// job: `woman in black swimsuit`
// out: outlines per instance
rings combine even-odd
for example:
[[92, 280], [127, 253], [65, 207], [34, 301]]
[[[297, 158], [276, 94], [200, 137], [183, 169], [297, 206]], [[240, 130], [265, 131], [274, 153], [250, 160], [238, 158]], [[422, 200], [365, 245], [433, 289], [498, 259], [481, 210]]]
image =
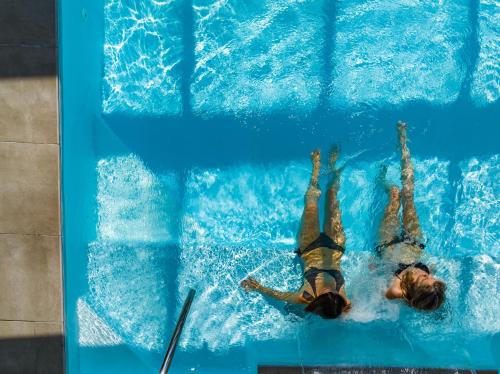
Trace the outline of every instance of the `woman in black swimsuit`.
[[[419, 261], [423, 250], [425, 246], [422, 242], [422, 233], [414, 202], [414, 173], [409, 150], [406, 143], [406, 124], [399, 122], [397, 127], [401, 149], [401, 170], [402, 192], [395, 186], [387, 186], [389, 198], [380, 227], [379, 233], [380, 243], [376, 248], [378, 252], [386, 262], [394, 264], [395, 268], [394, 276], [386, 293], [387, 299], [403, 299], [412, 307], [423, 310], [437, 310], [442, 304], [445, 297], [445, 283], [435, 278], [428, 267]], [[403, 229], [400, 228], [399, 213], [401, 202], [401, 194], [403, 207]]]
[[337, 196], [339, 185], [340, 172], [335, 166], [338, 155], [338, 151], [335, 147], [330, 154], [329, 166], [333, 176], [328, 188], [324, 227], [324, 233], [320, 232], [318, 201], [321, 193], [318, 182], [320, 167], [320, 151], [314, 151], [311, 155], [313, 165], [310, 183], [305, 196], [305, 204], [299, 236], [299, 246], [297, 253], [304, 263], [304, 281], [302, 286], [297, 292], [283, 292], [268, 288], [263, 286], [253, 278], [246, 278], [240, 285], [247, 290], [254, 290], [277, 299], [296, 304], [307, 304], [305, 310], [329, 319], [338, 317], [342, 312], [346, 312], [351, 308], [351, 303], [345, 293], [345, 284], [340, 265], [341, 259], [344, 252], [345, 236], [341, 221], [341, 213]]

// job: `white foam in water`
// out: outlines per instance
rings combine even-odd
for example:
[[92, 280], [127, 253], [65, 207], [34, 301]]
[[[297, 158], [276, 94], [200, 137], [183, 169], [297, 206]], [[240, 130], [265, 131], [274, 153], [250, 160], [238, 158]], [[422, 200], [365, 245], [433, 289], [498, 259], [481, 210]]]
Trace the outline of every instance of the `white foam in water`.
[[292, 163], [273, 167], [257, 166], [242, 166], [227, 170], [216, 169], [212, 170], [193, 170], [188, 173], [186, 184], [186, 194], [182, 228], [182, 244], [189, 247], [192, 242], [202, 246], [215, 245], [257, 248], [263, 245], [293, 244], [302, 211], [304, 193], [309, 181], [309, 165], [305, 164]]
[[346, 167], [342, 173], [341, 186], [338, 197], [341, 202], [342, 220], [346, 236], [346, 249], [350, 250], [353, 249], [358, 250], [365, 249], [369, 250], [373, 243], [373, 239], [371, 236], [371, 230], [367, 230], [367, 227], [372, 227], [374, 219], [373, 212], [374, 206], [375, 192], [374, 188], [380, 164], [374, 163], [370, 164], [365, 162]]
[[346, 283], [346, 292], [348, 296], [353, 304], [353, 309], [344, 317], [347, 320], [365, 323], [377, 320], [395, 321], [399, 318], [400, 305], [397, 303], [388, 303], [385, 297], [385, 293], [388, 283], [388, 279], [386, 275], [382, 275], [377, 271], [370, 270], [370, 265], [378, 263], [374, 253], [369, 251], [357, 252], [353, 250], [349, 251], [347, 249], [342, 261], [342, 268]]
[[243, 345], [250, 340], [264, 340], [290, 337], [295, 333], [294, 318], [283, 314], [277, 306], [270, 303], [257, 293], [245, 293], [238, 284], [247, 275], [253, 275], [266, 286], [284, 290], [294, 290], [300, 286], [300, 269], [294, 266], [294, 253], [290, 250], [265, 245], [260, 248], [226, 247], [184, 247], [181, 256], [181, 267], [178, 280], [181, 285], [187, 284], [196, 287], [199, 291], [183, 333], [181, 346], [193, 348], [207, 347], [211, 350], [225, 350], [233, 346]]
[[[381, 188], [376, 189], [381, 165], [387, 165], [387, 179], [389, 183], [401, 186], [400, 177], [400, 161], [382, 160], [374, 162], [362, 162], [346, 167], [343, 172], [339, 197], [341, 201], [342, 217], [346, 233], [346, 247], [348, 248], [372, 250], [377, 239], [374, 233], [378, 232], [379, 224], [387, 199]], [[450, 184], [448, 178], [448, 170], [449, 162], [435, 158], [422, 160], [414, 157], [413, 161], [415, 172], [415, 201], [421, 225], [429, 248], [435, 248], [440, 246], [445, 238], [444, 232], [451, 215], [444, 210], [446, 197], [449, 192]]]
[[[257, 166], [253, 165], [234, 167], [229, 169], [191, 170], [187, 177], [181, 244], [181, 255], [178, 281], [180, 285], [190, 284], [200, 290], [181, 343], [185, 347], [207, 347], [212, 350], [224, 350], [236, 345], [243, 345], [249, 341], [293, 337], [297, 328], [295, 315], [283, 313], [281, 309], [258, 294], [245, 294], [238, 286], [240, 281], [250, 274], [266, 285], [281, 290], [297, 290], [301, 281], [300, 266], [292, 250], [303, 208], [303, 197], [309, 178], [309, 164], [290, 163], [289, 165]], [[377, 262], [371, 247], [370, 227], [374, 227], [375, 211], [383, 209], [385, 196], [374, 192], [381, 162], [363, 163], [348, 165], [343, 171], [341, 189], [339, 193], [348, 240], [342, 266], [347, 282], [347, 292], [357, 304], [346, 319], [362, 323], [378, 320], [398, 320], [401, 303], [388, 303], [383, 294], [388, 281], [387, 277], [370, 271], [369, 264]], [[436, 159], [420, 160], [416, 159], [416, 174], [429, 178], [417, 178], [417, 203], [422, 211], [421, 221], [430, 236], [442, 237], [445, 233], [438, 218], [429, 213], [442, 212], [442, 205], [449, 188], [447, 178], [448, 162]], [[388, 173], [390, 179], [399, 184], [399, 163], [391, 161]], [[451, 279], [452, 290], [457, 290], [456, 280]], [[438, 246], [432, 252], [440, 252]], [[448, 274], [442, 274], [448, 280]]]
[[462, 332], [464, 328], [464, 308], [460, 298], [463, 285], [462, 269], [463, 265], [461, 260], [431, 255], [425, 252], [422, 261], [428, 265], [436, 277], [442, 280], [446, 283], [446, 294], [445, 302], [439, 311], [431, 313], [425, 313], [405, 306], [405, 314], [401, 315], [400, 322], [405, 328], [404, 335], [414, 343], [418, 344], [422, 344], [421, 349], [427, 350], [425, 343], [428, 340], [434, 340], [438, 337], [444, 338], [449, 335]]
[[180, 65], [182, 50], [182, 28], [179, 12], [179, 1], [106, 0], [104, 8], [105, 31], [104, 54], [103, 109], [104, 113], [128, 113], [154, 115], [171, 114], [179, 114], [182, 110], [182, 100], [180, 90]]
[[[98, 241], [89, 245], [88, 279], [90, 291], [87, 301], [90, 305], [80, 312], [85, 316], [98, 315], [102, 323], [126, 342], [145, 349], [158, 349], [164, 344], [167, 315], [167, 292], [165, 283], [168, 276], [168, 269], [166, 265], [167, 249], [165, 245], [175, 240], [179, 193], [178, 179], [174, 173], [157, 175], [150, 171], [138, 157], [132, 154], [127, 156], [118, 156], [100, 160], [97, 165]], [[89, 344], [93, 342], [86, 334], [84, 338]]]
[[468, 4], [465, 0], [437, 1], [427, 0], [423, 1], [409, 0], [397, 2], [389, 0], [373, 0], [361, 2], [352, 0], [337, 2], [337, 12], [333, 62], [334, 75], [331, 99], [332, 105], [344, 107], [362, 103], [373, 105], [393, 104], [397, 105], [416, 100], [422, 100], [437, 104], [453, 102], [458, 96], [465, 73], [465, 68], [461, 56], [468, 25]]
[[479, 57], [476, 70], [473, 76], [473, 83], [471, 89], [471, 95], [476, 104], [483, 105], [496, 102], [500, 96], [500, 2], [496, 0], [479, 0], [479, 40], [480, 46]]
[[173, 270], [168, 267], [167, 248], [145, 244], [122, 244], [114, 242], [96, 242], [89, 245], [88, 277], [90, 294], [87, 300], [90, 306], [109, 328], [128, 343], [145, 349], [154, 350], [160, 349], [165, 344], [167, 323], [169, 316], [167, 312], [168, 290], [166, 284], [167, 274]]
[[455, 210], [455, 223], [453, 231], [454, 246], [461, 251], [471, 253], [486, 253], [498, 258], [500, 254], [500, 224], [498, 218], [500, 187], [500, 159], [497, 154], [487, 159], [481, 160], [474, 158], [460, 163], [462, 175], [462, 180], [458, 190], [457, 202], [458, 204]]
[[193, 5], [195, 16], [195, 58], [196, 62], [191, 90], [193, 110], [201, 115], [208, 116], [220, 114], [260, 114], [278, 110], [287, 107], [289, 111], [301, 113], [313, 110], [318, 103], [320, 88], [320, 77], [322, 45], [322, 34], [321, 1], [305, 0], [263, 0], [246, 2], [230, 0], [194, 0]]
[[198, 347], [206, 345], [212, 350], [226, 349], [233, 345], [242, 345], [249, 339], [259, 340], [284, 337], [294, 332], [290, 319], [257, 294], [246, 294], [239, 286], [239, 282], [248, 275], [253, 275], [265, 285], [282, 289], [296, 289], [300, 284], [300, 271], [294, 264], [293, 244], [301, 213], [304, 193], [308, 183], [309, 171], [306, 165], [294, 163], [288, 165], [277, 165], [273, 167], [257, 166], [242, 166], [224, 170], [193, 170], [188, 172], [181, 242], [182, 249], [178, 283], [196, 285], [199, 291], [184, 333], [182, 345]]
[[498, 316], [500, 309], [500, 264], [492, 258], [484, 253], [473, 258], [472, 273], [472, 284], [469, 290], [467, 298], [467, 311], [465, 315], [468, 329], [478, 332], [497, 333], [500, 329], [500, 320]]
[[[346, 233], [346, 252], [342, 265], [345, 275], [348, 293], [357, 306], [348, 314], [347, 319], [362, 322], [368, 322], [376, 320], [396, 321], [399, 317], [401, 303], [388, 303], [384, 294], [388, 283], [387, 274], [368, 270], [369, 264], [380, 264], [373, 250], [380, 221], [387, 198], [381, 188], [376, 189], [381, 165], [387, 165], [387, 179], [390, 184], [400, 185], [400, 162], [390, 160], [382, 160], [374, 162], [361, 162], [349, 165], [343, 170], [339, 198], [341, 202], [342, 218]], [[435, 158], [422, 160], [414, 156], [415, 182], [415, 200], [423, 231], [427, 238], [426, 254], [443, 252], [440, 245], [445, 239], [446, 224], [451, 217], [445, 211], [444, 206], [449, 190], [448, 170], [449, 162]], [[442, 274], [448, 279], [448, 274]]]
[[92, 347], [97, 346], [112, 346], [122, 344], [123, 342], [122, 338], [107, 325], [88, 304], [88, 303], [80, 297], [77, 302], [78, 329], [79, 337], [79, 345]]
[[[415, 187], [414, 198], [417, 211], [425, 239], [426, 247], [425, 251], [439, 256], [445, 255], [443, 248], [449, 236], [448, 228], [448, 224], [452, 217], [446, 206], [449, 201], [451, 184], [449, 178], [449, 161], [434, 158], [422, 160], [414, 158]], [[398, 162], [397, 170], [400, 171]]]
[[176, 239], [176, 226], [179, 194], [177, 176], [172, 173], [159, 176], [151, 172], [137, 156], [132, 154], [127, 156], [119, 156], [100, 160], [97, 166], [98, 182], [97, 191], [98, 213], [98, 239], [107, 240], [150, 242], [168, 242]]

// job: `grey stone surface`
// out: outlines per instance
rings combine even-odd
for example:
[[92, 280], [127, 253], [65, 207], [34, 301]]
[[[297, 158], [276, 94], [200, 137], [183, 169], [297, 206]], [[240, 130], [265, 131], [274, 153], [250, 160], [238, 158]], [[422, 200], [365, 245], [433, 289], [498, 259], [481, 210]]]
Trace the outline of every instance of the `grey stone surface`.
[[[53, 47], [21, 46], [2, 46], [0, 43], [0, 78], [35, 76], [44, 76], [49, 75], [54, 76], [56, 73], [56, 59], [57, 49]], [[0, 13], [2, 11], [0, 6]]]
[[55, 43], [55, 1], [51, 0], [2, 0], [0, 3], [0, 44], [47, 45], [53, 46]]
[[0, 117], [0, 141], [9, 141], [43, 143], [58, 143], [57, 112], [57, 81], [55, 77], [46, 76], [48, 77], [33, 77], [13, 79], [0, 79], [0, 106], [2, 114]]
[[56, 236], [22, 235], [11, 234], [0, 234], [0, 293], [2, 297], [2, 302], [0, 308], [0, 320], [48, 321], [60, 323], [62, 319], [61, 312], [61, 286], [59, 269], [60, 263], [60, 238]]
[[53, 324], [34, 322], [4, 321], [0, 321], [0, 373], [49, 373], [54, 374], [63, 373], [63, 338], [61, 333], [62, 327], [61, 323]]
[[0, 178], [1, 182], [0, 187], [0, 233], [30, 234], [59, 235], [59, 198], [58, 145], [0, 142]]

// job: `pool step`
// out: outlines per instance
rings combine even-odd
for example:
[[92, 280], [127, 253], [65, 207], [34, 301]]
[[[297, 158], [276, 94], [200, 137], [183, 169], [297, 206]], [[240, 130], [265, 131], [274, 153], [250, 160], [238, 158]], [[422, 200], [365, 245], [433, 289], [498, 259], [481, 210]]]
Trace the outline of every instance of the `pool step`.
[[497, 374], [497, 370], [471, 370], [449, 369], [435, 369], [429, 368], [423, 369], [395, 368], [374, 368], [352, 367], [326, 367], [328, 366], [314, 367], [288, 366], [258, 366], [258, 374]]

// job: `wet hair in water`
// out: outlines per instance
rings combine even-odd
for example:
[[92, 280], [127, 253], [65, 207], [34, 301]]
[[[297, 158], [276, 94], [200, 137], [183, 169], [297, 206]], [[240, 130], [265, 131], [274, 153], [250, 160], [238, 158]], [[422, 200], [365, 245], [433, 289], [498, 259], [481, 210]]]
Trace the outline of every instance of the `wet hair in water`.
[[411, 272], [406, 272], [401, 279], [401, 287], [404, 300], [411, 306], [417, 309], [431, 311], [436, 310], [441, 307], [445, 299], [445, 294], [446, 286], [444, 282], [437, 280], [431, 285], [417, 285]]
[[330, 292], [321, 295], [315, 298], [305, 309], [308, 312], [314, 313], [326, 319], [333, 319], [338, 317], [342, 312], [346, 304], [345, 300], [337, 293]]

